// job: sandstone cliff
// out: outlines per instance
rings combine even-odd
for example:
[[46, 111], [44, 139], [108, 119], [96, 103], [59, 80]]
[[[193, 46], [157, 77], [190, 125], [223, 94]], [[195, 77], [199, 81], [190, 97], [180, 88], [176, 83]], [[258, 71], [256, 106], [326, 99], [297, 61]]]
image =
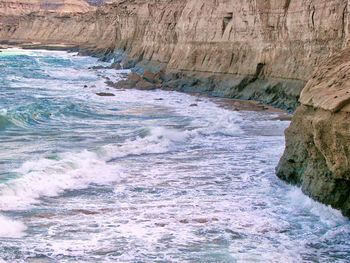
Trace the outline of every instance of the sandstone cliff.
[[350, 217], [350, 78], [350, 49], [348, 48], [323, 62], [312, 77], [303, 91], [300, 100], [302, 104], [295, 112], [291, 125], [286, 131], [286, 149], [277, 168], [277, 175], [283, 179], [294, 184], [301, 185], [304, 192], [310, 195], [317, 200], [342, 210], [344, 214]]
[[0, 16], [20, 16], [34, 12], [42, 10], [50, 11], [71, 12], [86, 12], [92, 10], [92, 9], [87, 3], [82, 0], [0, 0]]
[[[347, 62], [350, 58], [348, 48], [340, 54], [336, 53], [346, 47], [349, 40], [349, 4], [347, 0], [217, 0], [213, 1], [183, 0], [118, 0], [86, 13], [61, 13], [35, 12], [0, 27], [0, 40], [15, 42], [39, 42], [43, 45], [63, 43], [72, 47], [77, 45], [86, 52], [110, 52], [118, 49], [118, 60], [126, 65], [139, 69], [149, 68], [154, 71], [164, 68], [168, 74], [164, 78], [165, 86], [186, 91], [205, 92], [213, 95], [260, 100], [292, 111], [297, 107], [300, 93], [306, 83], [310, 79], [300, 98], [302, 105], [296, 112], [291, 126], [286, 132], [287, 148], [277, 170], [277, 175], [288, 181], [302, 186], [304, 192], [321, 201], [341, 209], [350, 217], [349, 176], [349, 84], [347, 76], [350, 67]], [[322, 61], [333, 55], [330, 60]]]
[[66, 43], [83, 46], [93, 46], [103, 48], [114, 48], [126, 51], [129, 60], [148, 61], [167, 64], [167, 71], [189, 73], [197, 72], [200, 80], [212, 78], [212, 83], [204, 83], [208, 88], [204, 91], [218, 95], [251, 99], [257, 99], [286, 108], [295, 109], [300, 92], [316, 66], [326, 57], [345, 46], [348, 39], [348, 2], [341, 0], [292, 0], [276, 1], [254, 0], [249, 1], [233, 0], [199, 1], [195, 0], [120, 0], [83, 15], [72, 14], [68, 15], [46, 14], [38, 13], [22, 18], [18, 25], [8, 27], [0, 33], [0, 39], [16, 41], [40, 41], [44, 43]]

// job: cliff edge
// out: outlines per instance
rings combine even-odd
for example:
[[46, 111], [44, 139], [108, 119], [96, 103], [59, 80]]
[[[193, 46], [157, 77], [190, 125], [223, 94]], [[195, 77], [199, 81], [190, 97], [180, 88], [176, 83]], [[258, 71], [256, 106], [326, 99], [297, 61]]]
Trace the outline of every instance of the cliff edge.
[[277, 175], [282, 179], [302, 187], [303, 192], [321, 202], [342, 210], [343, 214], [350, 217], [350, 76], [350, 47], [329, 58], [319, 66], [301, 94], [300, 100], [302, 105], [296, 110], [289, 128], [285, 131], [286, 139], [286, 148], [277, 168]]
[[[148, 69], [165, 72], [163, 82], [166, 87], [178, 90], [206, 93], [217, 96], [256, 100], [291, 111], [295, 110], [299, 104], [299, 96], [301, 105], [295, 112], [291, 126], [286, 131], [286, 149], [277, 169], [277, 175], [288, 182], [302, 186], [303, 191], [317, 200], [341, 209], [345, 215], [350, 216], [349, 131], [350, 124], [349, 120], [350, 50], [345, 48], [349, 41], [349, 0], [285, 0], [277, 1], [255, 0], [247, 1], [233, 0], [200, 1], [196, 0], [118, 0], [86, 12], [48, 12], [44, 10], [29, 13], [17, 19], [6, 19], [0, 27], [0, 41], [26, 44], [30, 47], [33, 42], [43, 44], [62, 44], [72, 47], [78, 47], [87, 54], [101, 53], [118, 54], [117, 59], [123, 66], [137, 70]], [[19, 3], [29, 0], [0, 0], [0, 7], [12, 1]], [[87, 1], [92, 3], [100, 1]]]
[[176, 73], [183, 79], [192, 79], [187, 83], [177, 79], [173, 86], [179, 85], [180, 90], [208, 93], [212, 95], [257, 100], [292, 111], [299, 105], [298, 100], [301, 91], [312, 74], [313, 70], [323, 59], [340, 50], [347, 44], [349, 29], [348, 24], [348, 1], [338, 0], [316, 0], [312, 1], [296, 0], [271, 1], [259, 0], [250, 1], [232, 0], [202, 1], [194, 0], [119, 0], [83, 14], [72, 13], [62, 15], [38, 12], [22, 17], [18, 23], [0, 29], [0, 40], [19, 42], [63, 43], [86, 48], [121, 50], [128, 56], [122, 58], [130, 65], [142, 66], [157, 70], [157, 65], [163, 65], [167, 72]]
[[22, 16], [26, 14], [43, 10], [49, 11], [66, 12], [87, 12], [93, 10], [88, 3], [82, 0], [0, 0], [0, 16]]

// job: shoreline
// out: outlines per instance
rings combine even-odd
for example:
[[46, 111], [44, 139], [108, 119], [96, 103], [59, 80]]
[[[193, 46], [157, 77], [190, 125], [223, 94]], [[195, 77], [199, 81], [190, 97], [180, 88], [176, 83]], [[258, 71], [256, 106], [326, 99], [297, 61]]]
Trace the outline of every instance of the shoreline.
[[[200, 93], [181, 91], [185, 93], [199, 98], [204, 97], [210, 98], [217, 104], [221, 107], [231, 110], [236, 111], [244, 111], [267, 112], [273, 112], [278, 113], [282, 116], [277, 117], [276, 120], [287, 121], [291, 121], [293, 114], [287, 111], [256, 100], [248, 100], [216, 96], [205, 93]], [[43, 44], [39, 42], [32, 42], [12, 44], [2, 44], [0, 41], [0, 51], [3, 49], [13, 48], [17, 48], [27, 50], [39, 50], [41, 49], [51, 51], [59, 51], [76, 52], [81, 53], [81, 48], [77, 45], [73, 45], [61, 43], [61, 44], [54, 43], [50, 44]], [[163, 86], [158, 89], [169, 90], [174, 90], [172, 89], [165, 89]], [[103, 54], [95, 53], [96, 57]], [[90, 56], [92, 55], [79, 54], [82, 56]], [[112, 68], [113, 61], [111, 66]], [[84, 51], [84, 47], [82, 50]]]
[[[158, 75], [162, 74], [161, 79], [161, 85], [155, 88], [180, 91], [189, 94], [206, 94], [214, 98], [231, 99], [241, 101], [250, 101], [254, 104], [260, 104], [270, 109], [281, 110], [292, 115], [296, 108], [299, 104], [297, 95], [286, 95], [281, 91], [288, 85], [295, 87], [299, 86], [298, 91], [301, 84], [296, 80], [265, 78], [258, 78], [258, 76], [245, 76], [198, 72], [174, 72], [166, 68], [167, 64], [157, 63], [146, 60], [139, 60], [131, 59], [126, 52], [108, 48], [99, 48], [92, 46], [83, 46], [78, 44], [56, 43], [29, 42], [19, 41], [2, 41], [0, 44], [0, 49], [13, 48], [41, 50], [76, 52], [81, 56], [85, 56], [96, 57], [105, 62], [111, 62], [111, 67], [118, 63], [121, 69], [129, 69], [137, 74], [141, 76], [146, 72], [151, 72]], [[110, 86], [117, 84], [109, 82]], [[137, 83], [131, 83], [132, 87]]]

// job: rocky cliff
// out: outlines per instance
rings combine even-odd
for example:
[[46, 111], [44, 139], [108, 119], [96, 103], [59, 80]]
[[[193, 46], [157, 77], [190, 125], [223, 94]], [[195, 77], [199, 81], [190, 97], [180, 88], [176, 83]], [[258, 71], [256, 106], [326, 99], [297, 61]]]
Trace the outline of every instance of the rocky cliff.
[[92, 9], [87, 3], [82, 0], [0, 0], [0, 16], [22, 16], [26, 14], [43, 10], [49, 11], [70, 12], [86, 12], [92, 10]]
[[[0, 39], [16, 41], [33, 41], [66, 43], [83, 46], [91, 46], [120, 49], [126, 52], [129, 60], [167, 64], [167, 71], [200, 76], [195, 82], [210, 79], [209, 83], [202, 83], [207, 87], [206, 92], [219, 95], [249, 99], [257, 99], [292, 110], [298, 105], [297, 100], [301, 90], [317, 65], [326, 57], [345, 46], [348, 39], [348, 2], [341, 0], [292, 0], [276, 1], [254, 0], [247, 1], [233, 0], [199, 1], [195, 0], [120, 0], [104, 6], [95, 11], [82, 15], [73, 14], [69, 15], [46, 14], [38, 13], [22, 18], [18, 25], [8, 27], [0, 33]], [[184, 89], [189, 88], [183, 83]]]
[[302, 104], [295, 112], [291, 125], [286, 131], [286, 149], [277, 168], [277, 176], [289, 182], [302, 186], [303, 191], [317, 200], [342, 210], [344, 214], [350, 217], [350, 77], [350, 49], [348, 48], [325, 61], [319, 66], [301, 94], [300, 100]]
[[[307, 81], [311, 78], [301, 96], [302, 106], [296, 111], [291, 127], [286, 131], [287, 147], [277, 172], [280, 177], [288, 181], [302, 186], [304, 191], [316, 199], [341, 209], [349, 217], [349, 124], [347, 68], [348, 51], [335, 55], [347, 46], [349, 38], [349, 4], [347, 0], [209, 0], [203, 1], [191, 0], [117, 0], [95, 10], [84, 13], [64, 13], [33, 12], [14, 23], [8, 23], [0, 28], [0, 40], [16, 42], [39, 42], [43, 45], [48, 44], [65, 44], [71, 46], [78, 46], [86, 52], [108, 52], [118, 50], [118, 59], [126, 66], [154, 70], [165, 69], [167, 74], [162, 80], [166, 87], [185, 91], [204, 92], [214, 95], [258, 100], [293, 111], [298, 105], [299, 96]], [[332, 56], [328, 61], [321, 62]]]

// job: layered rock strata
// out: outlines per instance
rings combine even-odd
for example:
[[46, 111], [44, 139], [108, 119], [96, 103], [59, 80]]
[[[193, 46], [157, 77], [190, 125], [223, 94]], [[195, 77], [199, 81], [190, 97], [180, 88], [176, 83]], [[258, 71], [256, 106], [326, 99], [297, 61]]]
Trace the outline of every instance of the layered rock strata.
[[74, 12], [83, 13], [94, 10], [95, 9], [83, 0], [0, 0], [0, 34], [4, 34], [8, 38], [19, 26], [19, 22], [22, 17], [29, 14], [42, 11], [49, 12], [65, 13], [65, 14]]
[[71, 12], [87, 12], [92, 10], [89, 4], [82, 0], [0, 0], [0, 12], [1, 16], [20, 16], [34, 12], [44, 10], [48, 11]]
[[[349, 132], [348, 63], [348, 49], [339, 54], [334, 55], [347, 46], [349, 38], [349, 4], [347, 0], [251, 0], [247, 1], [231, 0], [200, 1], [196, 0], [117, 0], [96, 10], [83, 13], [33, 12], [16, 20], [9, 20], [0, 27], [0, 40], [21, 43], [30, 47], [63, 44], [71, 48], [78, 47], [86, 54], [103, 53], [108, 58], [117, 49], [117, 61], [125, 67], [132, 67], [142, 75], [135, 75], [122, 84], [126, 86], [135, 85], [143, 89], [151, 89], [161, 86], [182, 91], [203, 92], [213, 95], [258, 100], [293, 111], [297, 107], [300, 93], [308, 80], [312, 77], [302, 94], [300, 100], [302, 104], [296, 111], [291, 127], [286, 131], [287, 147], [277, 169], [278, 176], [292, 183], [302, 186], [303, 191], [318, 200], [340, 209], [349, 217]], [[150, 83], [143, 74], [146, 69], [158, 71], [156, 83]], [[328, 56], [334, 56], [323, 63]], [[311, 76], [316, 68], [316, 75]]]
[[64, 15], [36, 13], [22, 18], [19, 23], [0, 32], [0, 39], [15, 41], [39, 41], [43, 43], [62, 43], [87, 47], [117, 49], [125, 51], [128, 55], [127, 60], [135, 62], [142, 66], [155, 70], [154, 65], [166, 65], [167, 72], [179, 72], [184, 76], [190, 75], [192, 82], [184, 85], [183, 90], [192, 89], [191, 83], [201, 82], [207, 88], [198, 90], [216, 95], [260, 100], [292, 110], [298, 105], [297, 98], [313, 70], [322, 59], [345, 46], [348, 38], [348, 2], [341, 0], [316, 0], [312, 1], [298, 0], [273, 1], [257, 0], [248, 1], [232, 0], [202, 1], [192, 0], [120, 0], [83, 15], [77, 14]]
[[277, 176], [289, 182], [301, 186], [303, 191], [317, 200], [342, 210], [343, 214], [350, 217], [350, 76], [350, 47], [323, 62], [310, 80], [301, 94], [300, 100], [302, 104], [295, 112], [291, 125], [286, 131], [286, 149], [277, 168]]

